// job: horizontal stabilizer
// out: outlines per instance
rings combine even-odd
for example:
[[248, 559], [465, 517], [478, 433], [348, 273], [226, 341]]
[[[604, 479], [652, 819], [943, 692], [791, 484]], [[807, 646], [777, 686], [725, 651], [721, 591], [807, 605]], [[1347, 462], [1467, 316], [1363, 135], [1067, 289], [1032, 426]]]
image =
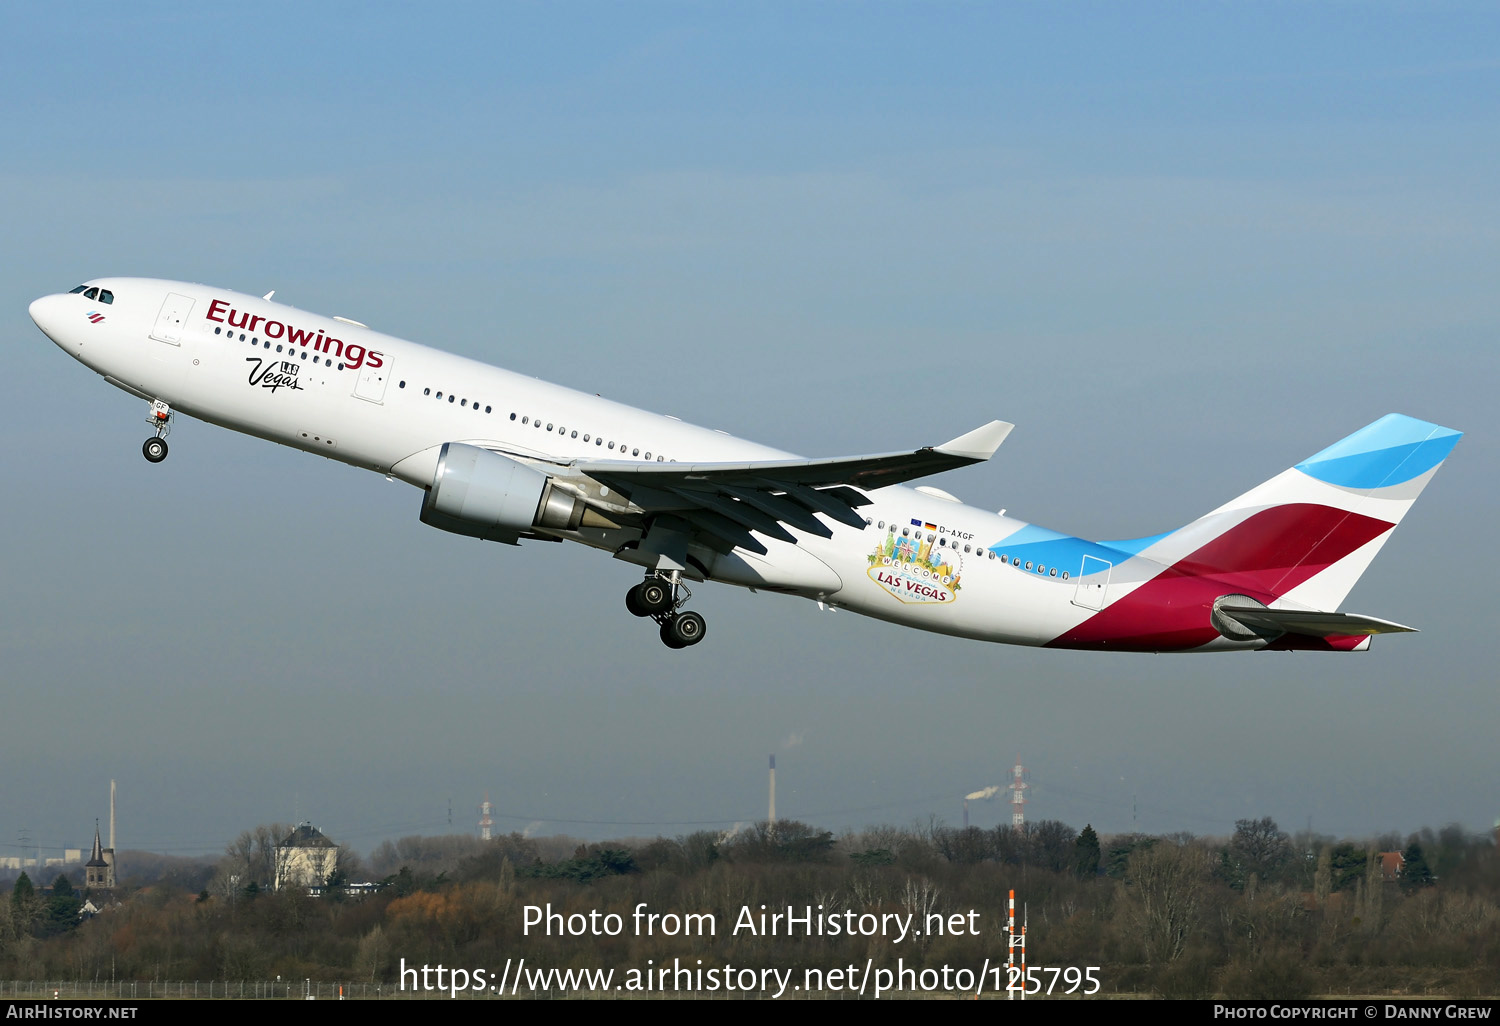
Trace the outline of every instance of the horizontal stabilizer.
[[1403, 632], [1416, 632], [1415, 628], [1360, 614], [1279, 609], [1240, 606], [1220, 605], [1217, 610], [1250, 628], [1324, 638], [1334, 636], [1359, 636]]

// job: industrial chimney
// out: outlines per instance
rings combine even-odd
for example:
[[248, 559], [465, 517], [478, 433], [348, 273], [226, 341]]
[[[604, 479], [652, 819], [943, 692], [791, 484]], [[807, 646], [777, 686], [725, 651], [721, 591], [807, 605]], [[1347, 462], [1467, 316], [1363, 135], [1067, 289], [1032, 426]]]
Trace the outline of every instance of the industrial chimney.
[[774, 752], [769, 756], [769, 809], [768, 818], [769, 826], [774, 830], [776, 822], [775, 799], [775, 780], [776, 762]]

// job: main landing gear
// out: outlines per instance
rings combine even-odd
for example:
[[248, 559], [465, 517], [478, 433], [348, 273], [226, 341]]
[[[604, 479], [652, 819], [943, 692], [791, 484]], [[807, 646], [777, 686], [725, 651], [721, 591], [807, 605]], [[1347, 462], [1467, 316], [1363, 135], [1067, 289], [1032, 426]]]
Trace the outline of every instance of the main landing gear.
[[156, 430], [155, 436], [143, 442], [142, 451], [146, 460], [152, 463], [161, 463], [168, 456], [168, 446], [165, 439], [170, 430], [171, 420], [173, 415], [169, 404], [158, 400], [153, 400], [147, 423], [152, 424]]
[[680, 574], [674, 571], [669, 574], [651, 573], [640, 583], [630, 589], [626, 596], [626, 608], [635, 616], [653, 618], [660, 626], [660, 637], [669, 648], [679, 649], [689, 647], [701, 641], [706, 633], [706, 621], [699, 613], [679, 608], [691, 597], [691, 593], [681, 582]]

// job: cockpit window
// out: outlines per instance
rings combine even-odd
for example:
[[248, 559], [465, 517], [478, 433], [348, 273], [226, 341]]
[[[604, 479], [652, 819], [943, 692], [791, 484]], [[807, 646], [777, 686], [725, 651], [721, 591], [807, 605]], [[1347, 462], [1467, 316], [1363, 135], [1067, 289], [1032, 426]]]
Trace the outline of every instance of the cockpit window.
[[69, 291], [69, 294], [76, 294], [83, 293], [87, 287], [86, 285], [80, 285]]
[[100, 302], [104, 304], [112, 304], [114, 297], [112, 291], [103, 289], [101, 289], [98, 297]]
[[92, 300], [96, 299], [98, 294], [97, 286], [89, 289], [84, 293], [85, 298]]

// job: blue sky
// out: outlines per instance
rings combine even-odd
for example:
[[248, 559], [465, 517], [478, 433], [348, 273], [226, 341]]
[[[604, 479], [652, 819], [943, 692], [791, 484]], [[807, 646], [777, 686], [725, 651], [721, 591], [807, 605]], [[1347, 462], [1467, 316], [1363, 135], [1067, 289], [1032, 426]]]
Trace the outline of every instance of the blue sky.
[[[833, 827], [959, 816], [958, 795], [996, 782], [1017, 755], [1036, 773], [1033, 814], [1096, 827], [1226, 833], [1244, 816], [1349, 835], [1493, 821], [1497, 712], [1489, 647], [1496, 428], [1500, 12], [1480, 4], [689, 4], [9, 5], [0, 17], [9, 52], [0, 64], [7, 403], [0, 651], [5, 710], [0, 722], [0, 841], [80, 845], [119, 778], [123, 846], [210, 851], [255, 822], [306, 816], [362, 849], [401, 832], [470, 828], [487, 789], [512, 827], [609, 837], [761, 816], [766, 752], [780, 752], [779, 811]], [[1086, 537], [1135, 537], [1177, 526], [1393, 409], [1469, 432], [1347, 606], [1425, 628], [1356, 657], [1130, 658], [1025, 651], [931, 637], [788, 600], [708, 586], [695, 592], [711, 633], [700, 649], [670, 654], [622, 608], [634, 571], [592, 553], [539, 545], [504, 551], [421, 527], [415, 490], [201, 424], [179, 424], [166, 464], [141, 461], [142, 405], [64, 358], [26, 318], [29, 300], [99, 274], [162, 275], [260, 293], [812, 456], [937, 443], [996, 416], [1019, 425], [994, 462], [934, 481], [968, 501]]]

